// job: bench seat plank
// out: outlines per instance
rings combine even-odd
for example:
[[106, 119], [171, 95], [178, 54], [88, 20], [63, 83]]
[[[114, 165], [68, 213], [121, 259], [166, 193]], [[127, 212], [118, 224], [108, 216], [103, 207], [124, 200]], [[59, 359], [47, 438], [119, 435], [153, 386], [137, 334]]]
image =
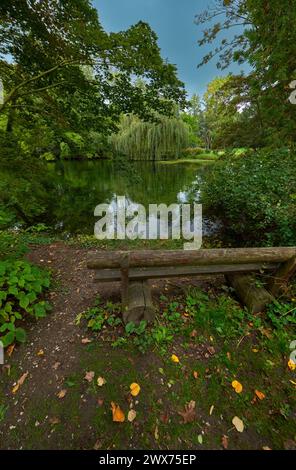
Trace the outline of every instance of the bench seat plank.
[[[278, 267], [278, 263], [268, 263], [264, 264], [260, 263], [249, 263], [247, 264], [220, 265], [200, 266], [175, 266], [147, 268], [130, 268], [128, 275], [130, 280], [139, 280], [163, 278], [194, 276], [194, 275], [209, 274], [224, 274], [236, 272], [251, 272], [263, 270], [273, 270]], [[121, 281], [121, 274], [120, 269], [96, 269], [94, 282], [100, 282]]]

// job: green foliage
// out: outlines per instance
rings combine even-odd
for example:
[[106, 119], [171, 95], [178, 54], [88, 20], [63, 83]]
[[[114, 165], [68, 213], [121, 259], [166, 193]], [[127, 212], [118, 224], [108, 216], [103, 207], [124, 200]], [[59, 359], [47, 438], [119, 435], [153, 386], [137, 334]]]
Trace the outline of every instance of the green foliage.
[[111, 143], [117, 153], [125, 155], [131, 159], [140, 160], [160, 160], [168, 158], [177, 158], [183, 148], [188, 145], [188, 129], [182, 120], [176, 117], [157, 117], [157, 122], [147, 122], [141, 121], [136, 115], [126, 115], [122, 117], [119, 132], [111, 137]]
[[26, 244], [15, 232], [0, 231], [0, 260], [9, 258], [10, 259], [16, 259], [20, 257], [29, 250], [28, 249]]
[[26, 338], [26, 334], [24, 329], [18, 326], [27, 316], [31, 316], [37, 319], [45, 316], [50, 305], [45, 301], [40, 299], [41, 294], [50, 286], [50, 276], [48, 272], [40, 269], [32, 265], [26, 261], [6, 261], [0, 261], [0, 339], [5, 347], [15, 341], [24, 342]]
[[105, 306], [100, 305], [100, 300], [98, 299], [96, 306], [88, 309], [84, 312], [79, 314], [76, 318], [76, 324], [78, 325], [83, 319], [87, 321], [87, 325], [91, 330], [96, 332], [101, 331], [103, 327], [107, 325], [112, 327], [116, 327], [122, 323], [120, 318], [118, 316], [120, 309], [119, 305], [114, 304], [111, 302], [107, 302]]
[[296, 197], [295, 192], [296, 170], [296, 153], [284, 150], [254, 152], [244, 157], [231, 159], [224, 161], [207, 172], [201, 188], [202, 192], [202, 199], [205, 209], [222, 221], [224, 225], [224, 236], [234, 244], [287, 246], [296, 244]]

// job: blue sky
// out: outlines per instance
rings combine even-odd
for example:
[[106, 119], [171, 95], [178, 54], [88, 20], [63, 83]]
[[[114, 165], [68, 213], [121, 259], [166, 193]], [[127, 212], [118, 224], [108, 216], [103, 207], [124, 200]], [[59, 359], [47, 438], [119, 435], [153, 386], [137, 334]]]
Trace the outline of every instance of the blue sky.
[[120, 31], [141, 20], [148, 22], [157, 34], [162, 52], [162, 56], [177, 65], [180, 79], [184, 82], [189, 95], [196, 93], [203, 94], [207, 85], [215, 76], [225, 74], [229, 71], [236, 73], [240, 72], [242, 68], [234, 65], [227, 71], [222, 72], [216, 68], [215, 60], [201, 68], [197, 69], [197, 65], [206, 52], [207, 48], [199, 48], [197, 42], [202, 29], [194, 23], [194, 16], [205, 9], [212, 0], [94, 0], [93, 2], [99, 12], [100, 19], [104, 28], [108, 31]]

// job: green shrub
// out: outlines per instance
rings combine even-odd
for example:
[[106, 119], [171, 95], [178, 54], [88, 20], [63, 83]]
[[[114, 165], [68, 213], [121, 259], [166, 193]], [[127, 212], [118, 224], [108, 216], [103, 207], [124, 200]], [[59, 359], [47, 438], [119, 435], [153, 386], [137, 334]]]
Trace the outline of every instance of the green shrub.
[[26, 338], [26, 334], [24, 329], [18, 325], [29, 315], [37, 319], [45, 316], [50, 304], [43, 300], [40, 300], [40, 295], [50, 286], [50, 276], [48, 272], [30, 264], [28, 261], [8, 261], [0, 261], [0, 339], [5, 347], [16, 341], [24, 342]]
[[215, 216], [223, 222], [225, 239], [235, 245], [283, 245], [296, 245], [296, 154], [284, 149], [271, 152], [262, 151], [247, 155], [238, 159], [234, 158], [224, 161], [207, 172], [204, 180], [201, 184], [202, 202], [207, 213]]

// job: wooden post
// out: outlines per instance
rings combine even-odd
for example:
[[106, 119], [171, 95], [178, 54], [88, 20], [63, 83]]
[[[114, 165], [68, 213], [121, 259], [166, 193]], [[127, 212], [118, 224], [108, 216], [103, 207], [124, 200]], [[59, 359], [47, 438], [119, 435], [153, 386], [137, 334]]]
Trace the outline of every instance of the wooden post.
[[280, 265], [279, 269], [271, 279], [268, 285], [269, 290], [272, 295], [277, 296], [280, 292], [287, 284], [289, 280], [296, 272], [296, 256], [295, 256]]
[[242, 302], [248, 309], [252, 313], [257, 313], [261, 312], [265, 310], [266, 306], [274, 300], [273, 296], [262, 286], [256, 286], [256, 281], [255, 277], [249, 274], [228, 274], [227, 278], [230, 284], [235, 290], [238, 296]]
[[120, 262], [121, 284], [121, 290], [122, 304], [123, 314], [126, 310], [128, 305], [128, 297], [129, 275], [129, 253], [127, 252], [123, 254], [122, 255]]
[[128, 302], [127, 306], [123, 312], [123, 319], [125, 323], [132, 322], [138, 325], [142, 319], [148, 322], [153, 322], [155, 317], [155, 309], [153, 305], [150, 287], [148, 281], [142, 280], [144, 281], [138, 281], [130, 282], [128, 288]]

